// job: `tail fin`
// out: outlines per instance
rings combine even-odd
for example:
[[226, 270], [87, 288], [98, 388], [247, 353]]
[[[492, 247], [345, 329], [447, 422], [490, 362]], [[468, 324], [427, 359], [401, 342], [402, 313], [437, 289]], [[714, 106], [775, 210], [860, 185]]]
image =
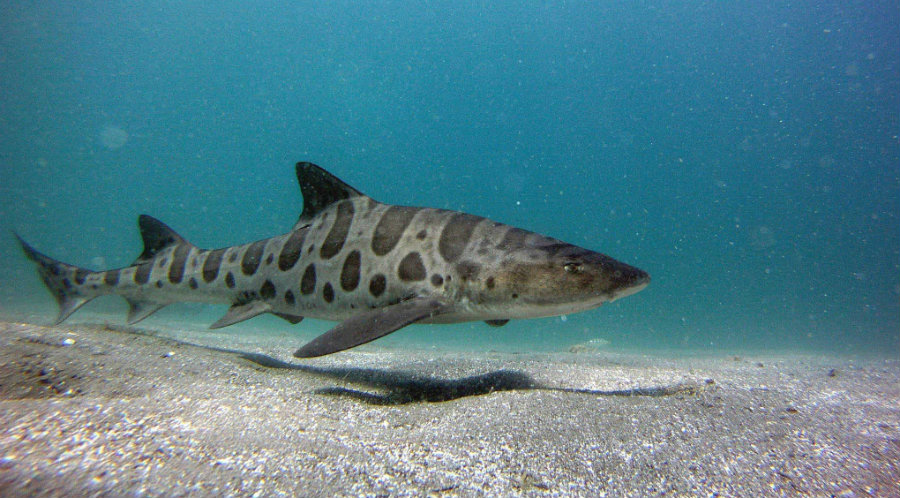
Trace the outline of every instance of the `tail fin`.
[[59, 305], [59, 313], [55, 323], [60, 323], [72, 314], [76, 310], [96, 296], [94, 292], [89, 292], [83, 285], [88, 275], [94, 273], [89, 270], [57, 261], [39, 252], [22, 239], [19, 235], [14, 233], [27, 257], [36, 263], [38, 272], [46, 286], [54, 296]]

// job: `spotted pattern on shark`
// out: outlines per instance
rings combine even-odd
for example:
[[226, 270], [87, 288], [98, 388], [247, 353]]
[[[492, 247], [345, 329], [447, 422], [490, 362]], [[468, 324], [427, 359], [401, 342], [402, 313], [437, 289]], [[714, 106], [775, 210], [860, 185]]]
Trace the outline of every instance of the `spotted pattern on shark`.
[[228, 326], [268, 312], [295, 324], [307, 316], [341, 323], [296, 351], [298, 357], [320, 356], [360, 345], [414, 323], [451, 323], [482, 320], [493, 326], [503, 325], [511, 319], [532, 318], [584, 311], [638, 291], [650, 282], [647, 273], [605, 255], [475, 215], [447, 210], [391, 205], [378, 202], [311, 163], [297, 163], [296, 172], [303, 196], [303, 210], [293, 229], [285, 234], [246, 244], [209, 250], [195, 247], [167, 225], [145, 214], [138, 218], [145, 249], [131, 266], [96, 272], [57, 261], [37, 251], [20, 238], [26, 256], [37, 264], [39, 275], [61, 307], [56, 322], [61, 322], [89, 300], [108, 293], [122, 296], [129, 304], [128, 323], [135, 323], [173, 302], [192, 301], [229, 304], [229, 309], [212, 327]]

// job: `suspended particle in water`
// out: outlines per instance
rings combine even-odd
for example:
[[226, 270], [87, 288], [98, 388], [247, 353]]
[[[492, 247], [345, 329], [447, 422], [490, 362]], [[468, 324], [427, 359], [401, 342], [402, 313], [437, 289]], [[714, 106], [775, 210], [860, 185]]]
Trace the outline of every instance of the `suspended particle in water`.
[[112, 150], [118, 149], [125, 145], [129, 137], [128, 133], [122, 129], [118, 127], [110, 125], [106, 125], [100, 130], [99, 137], [100, 143], [106, 148]]

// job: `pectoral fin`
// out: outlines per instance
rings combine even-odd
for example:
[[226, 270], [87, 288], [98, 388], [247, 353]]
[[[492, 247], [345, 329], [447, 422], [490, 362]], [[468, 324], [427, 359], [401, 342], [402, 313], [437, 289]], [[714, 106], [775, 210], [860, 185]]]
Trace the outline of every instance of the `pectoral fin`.
[[444, 302], [431, 298], [414, 298], [388, 307], [375, 309], [363, 312], [346, 320], [308, 343], [294, 353], [295, 357], [304, 358], [317, 357], [344, 350], [372, 341], [418, 321], [438, 315], [446, 312], [449, 308]]
[[228, 326], [257, 316], [271, 311], [271, 307], [268, 303], [261, 301], [252, 301], [241, 305], [236, 304], [231, 306], [224, 316], [210, 326], [211, 329], [216, 329]]

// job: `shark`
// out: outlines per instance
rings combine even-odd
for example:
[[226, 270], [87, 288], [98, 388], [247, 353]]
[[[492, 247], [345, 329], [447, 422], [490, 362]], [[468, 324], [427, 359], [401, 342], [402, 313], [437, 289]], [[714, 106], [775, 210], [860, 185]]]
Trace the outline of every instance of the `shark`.
[[645, 289], [651, 278], [645, 271], [594, 251], [469, 213], [435, 208], [394, 205], [376, 201], [315, 164], [300, 161], [295, 167], [304, 205], [298, 220], [290, 232], [254, 242], [216, 249], [201, 249], [152, 216], [140, 215], [138, 222], [144, 248], [136, 260], [127, 267], [98, 271], [60, 262], [37, 251], [16, 233], [26, 256], [35, 263], [40, 277], [59, 305], [57, 325], [96, 296], [121, 295], [128, 303], [127, 323], [134, 324], [169, 304], [186, 301], [228, 304], [227, 313], [209, 327], [222, 328], [269, 312], [294, 324], [306, 317], [340, 322], [334, 327], [299, 348], [293, 356], [311, 358], [339, 352], [380, 338], [411, 324], [483, 321], [492, 326], [502, 326], [511, 320], [566, 315], [595, 308]]

